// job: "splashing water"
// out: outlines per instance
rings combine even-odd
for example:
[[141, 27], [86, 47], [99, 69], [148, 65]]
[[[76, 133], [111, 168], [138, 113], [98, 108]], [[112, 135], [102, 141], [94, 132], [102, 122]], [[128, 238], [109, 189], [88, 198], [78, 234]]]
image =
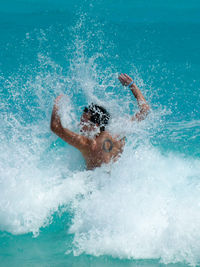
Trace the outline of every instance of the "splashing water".
[[[67, 73], [51, 57], [40, 51], [37, 56], [37, 67], [33, 68], [31, 73], [21, 70], [23, 75], [13, 75], [8, 78], [1, 77], [2, 87], [2, 98], [0, 120], [0, 136], [1, 140], [0, 159], [0, 229], [14, 234], [19, 234], [32, 232], [34, 236], [38, 235], [42, 227], [46, 227], [52, 222], [54, 213], [59, 211], [60, 207], [65, 207], [61, 212], [68, 210], [74, 214], [68, 233], [73, 235], [73, 240], [67, 253], [73, 252], [75, 256], [84, 253], [94, 255], [110, 255], [114, 257], [132, 259], [161, 259], [163, 263], [186, 262], [195, 265], [200, 261], [199, 251], [200, 247], [200, 193], [200, 164], [199, 159], [173, 151], [169, 152], [163, 152], [159, 145], [154, 146], [156, 140], [160, 140], [165, 132], [170, 131], [174, 133], [172, 141], [178, 141], [179, 131], [186, 129], [193, 129], [198, 121], [189, 122], [165, 123], [165, 116], [169, 115], [170, 111], [152, 104], [152, 112], [146, 120], [140, 123], [130, 123], [131, 114], [136, 110], [133, 96], [118, 85], [117, 76], [118, 70], [110, 63], [111, 57], [108, 50], [113, 46], [110, 42], [106, 51], [103, 35], [97, 23], [95, 37], [92, 30], [83, 31], [85, 27], [85, 19], [83, 15], [76, 26], [71, 29], [74, 45], [69, 44], [66, 52], [69, 57], [69, 69]], [[52, 106], [54, 98], [61, 93], [67, 94], [60, 106], [60, 113], [63, 126], [78, 132], [79, 119], [83, 106], [91, 102], [95, 102], [104, 106], [111, 112], [112, 119], [108, 129], [112, 132], [128, 136], [125, 149], [118, 162], [106, 165], [93, 171], [86, 171], [80, 153], [57, 138], [50, 131], [49, 126]], [[154, 95], [152, 88], [147, 92], [146, 87], [136, 67], [132, 65], [135, 79], [150, 102]], [[39, 35], [40, 43], [49, 39], [43, 31]], [[94, 46], [99, 39], [99, 46]], [[197, 129], [195, 137], [199, 134]]]

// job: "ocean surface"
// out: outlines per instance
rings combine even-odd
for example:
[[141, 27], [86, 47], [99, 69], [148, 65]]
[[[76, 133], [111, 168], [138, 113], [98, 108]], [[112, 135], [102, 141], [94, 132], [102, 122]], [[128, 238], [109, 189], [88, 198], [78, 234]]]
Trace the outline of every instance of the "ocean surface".
[[[0, 0], [0, 185], [0, 267], [27, 267], [31, 266], [52, 267], [175, 267], [198, 266], [200, 262], [200, 1], [156, 0], [100, 0], [96, 1], [88, 0]], [[62, 124], [75, 132], [79, 132], [79, 123], [83, 108], [92, 102], [106, 106], [112, 117], [108, 130], [112, 133], [127, 137], [125, 149], [120, 159], [115, 163], [103, 166], [93, 171], [87, 171], [83, 160], [79, 151], [65, 143], [50, 131], [50, 119], [54, 99], [60, 94], [66, 94], [60, 109]], [[130, 118], [138, 110], [136, 101], [129, 90], [121, 86], [117, 78], [120, 72], [129, 74], [141, 90], [151, 107], [151, 112], [146, 120], [140, 123], [131, 123]]]

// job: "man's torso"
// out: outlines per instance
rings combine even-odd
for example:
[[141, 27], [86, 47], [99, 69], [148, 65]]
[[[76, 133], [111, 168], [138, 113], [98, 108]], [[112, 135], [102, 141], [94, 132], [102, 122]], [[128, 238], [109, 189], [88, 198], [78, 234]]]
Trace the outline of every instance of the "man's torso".
[[104, 163], [109, 163], [111, 160], [116, 161], [117, 159], [120, 155], [122, 153], [125, 142], [125, 139], [118, 139], [116, 136], [115, 138], [111, 136], [108, 132], [102, 132], [99, 136], [92, 140], [91, 139], [91, 144], [87, 150], [81, 151], [83, 156], [85, 159], [87, 167], [87, 169], [94, 169], [95, 167], [99, 167]]

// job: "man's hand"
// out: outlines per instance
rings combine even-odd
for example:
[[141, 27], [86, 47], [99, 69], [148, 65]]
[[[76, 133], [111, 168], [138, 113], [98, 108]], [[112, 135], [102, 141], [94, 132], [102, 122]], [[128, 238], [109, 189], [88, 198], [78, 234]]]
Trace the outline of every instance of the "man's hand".
[[58, 96], [55, 100], [55, 104], [59, 104], [58, 103], [60, 100], [64, 95], [62, 94]]
[[122, 85], [124, 86], [128, 86], [133, 80], [131, 77], [124, 73], [125, 74], [121, 73], [118, 78]]

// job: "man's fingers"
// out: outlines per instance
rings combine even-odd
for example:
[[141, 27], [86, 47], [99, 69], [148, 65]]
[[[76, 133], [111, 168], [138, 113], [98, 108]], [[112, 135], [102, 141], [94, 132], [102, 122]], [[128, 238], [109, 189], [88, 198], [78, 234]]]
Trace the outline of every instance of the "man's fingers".
[[123, 85], [128, 85], [132, 80], [132, 78], [126, 74], [124, 73], [125, 74], [121, 73], [118, 78]]
[[124, 84], [124, 82], [122, 78], [120, 76], [119, 79], [122, 84]]
[[126, 76], [127, 78], [131, 78], [126, 74], [123, 75]]
[[122, 74], [118, 77], [120, 80], [124, 80], [124, 76], [123, 78]]
[[119, 77], [123, 79], [124, 79], [124, 75], [121, 73]]
[[123, 75], [127, 76], [125, 77], [132, 80], [132, 78], [126, 74]]
[[123, 79], [127, 80], [126, 79], [126, 76], [123, 74], [121, 74]]
[[120, 76], [119, 79], [123, 86], [125, 83], [124, 81]]
[[56, 97], [55, 101], [57, 102], [65, 95], [62, 94], [60, 95], [57, 97]]
[[125, 73], [124, 74], [122, 73], [118, 76], [121, 77], [124, 79], [128, 79], [127, 78], [132, 80], [132, 78]]
[[123, 79], [121, 75], [117, 78], [122, 79]]

